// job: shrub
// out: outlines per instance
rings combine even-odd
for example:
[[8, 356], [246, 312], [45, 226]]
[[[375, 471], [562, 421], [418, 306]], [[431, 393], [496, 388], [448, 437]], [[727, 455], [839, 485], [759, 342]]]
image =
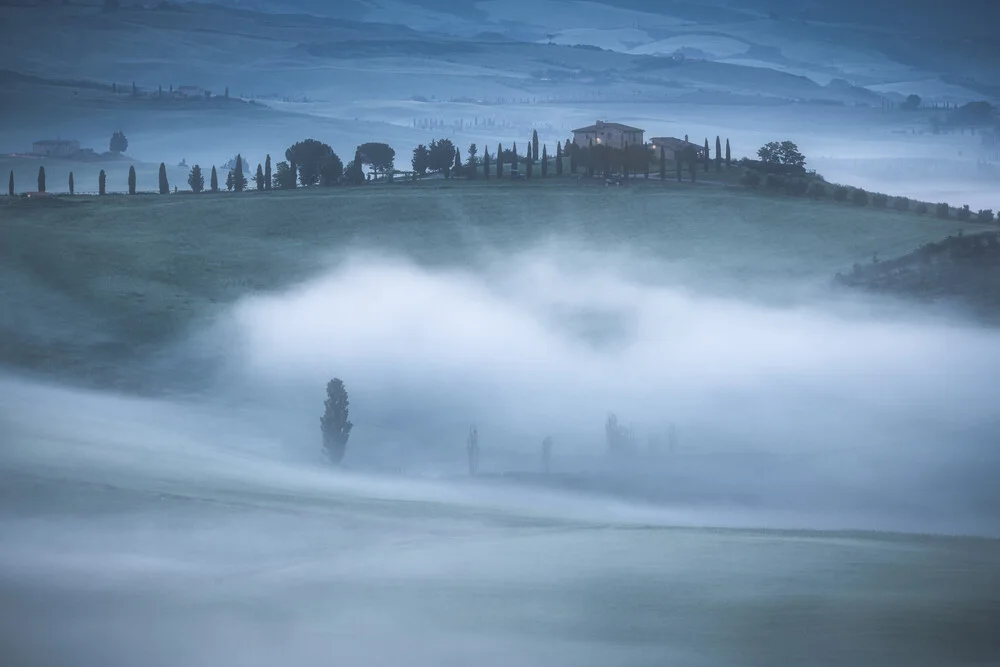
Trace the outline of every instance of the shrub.
[[852, 201], [855, 205], [860, 206], [866, 206], [869, 202], [869, 194], [863, 189], [859, 188], [852, 191]]
[[904, 212], [909, 210], [910, 206], [910, 200], [906, 197], [896, 197], [893, 201], [893, 206], [894, 210], [900, 211]]
[[786, 184], [786, 191], [789, 195], [798, 196], [802, 196], [807, 193], [809, 186], [808, 182], [804, 179], [800, 178], [790, 178]]
[[888, 204], [889, 197], [887, 195], [880, 193], [876, 193], [872, 195], [872, 205], [877, 208], [886, 208]]
[[848, 191], [846, 187], [840, 186], [835, 186], [833, 193], [833, 198], [837, 201], [846, 201], [848, 195]]
[[920, 215], [925, 215], [929, 209], [928, 205], [924, 202], [919, 202], [916, 204], [915, 211]]
[[993, 211], [990, 209], [983, 209], [978, 212], [977, 217], [977, 221], [983, 223], [992, 222], [994, 218], [993, 215]]
[[767, 174], [765, 181], [765, 186], [770, 189], [779, 189], [785, 186], [786, 180], [785, 178], [779, 175], [775, 174]]
[[968, 221], [971, 217], [971, 211], [969, 205], [963, 205], [957, 212], [957, 216], [959, 220]]
[[760, 173], [754, 170], [747, 170], [743, 175], [741, 179], [742, 184], [747, 187], [758, 188], [761, 182], [761, 177]]
[[945, 219], [949, 217], [950, 213], [950, 206], [946, 203], [938, 203], [935, 208], [935, 213], [938, 218]]
[[823, 183], [816, 181], [813, 182], [808, 185], [808, 194], [809, 196], [817, 199], [826, 197], [827, 193], [826, 187]]

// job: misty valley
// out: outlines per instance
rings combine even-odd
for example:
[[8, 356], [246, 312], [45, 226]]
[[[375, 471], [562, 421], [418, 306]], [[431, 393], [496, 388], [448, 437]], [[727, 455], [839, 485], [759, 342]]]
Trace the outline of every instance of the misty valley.
[[16, 666], [545, 666], [1000, 666], [1000, 409], [1000, 77], [993, 7], [937, 9], [881, 0], [854, 2], [576, 0], [344, 0], [340, 2], [0, 2], [0, 171], [9, 177], [0, 208], [0, 663]]

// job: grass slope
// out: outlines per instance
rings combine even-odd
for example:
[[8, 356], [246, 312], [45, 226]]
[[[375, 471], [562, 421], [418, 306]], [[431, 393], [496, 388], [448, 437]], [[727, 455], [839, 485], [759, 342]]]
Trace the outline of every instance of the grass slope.
[[280, 288], [320, 271], [334, 253], [364, 248], [404, 256], [423, 265], [477, 268], [489, 258], [503, 257], [553, 241], [557, 250], [588, 249], [630, 252], [676, 270], [680, 279], [746, 296], [777, 285], [825, 283], [835, 273], [874, 255], [895, 256], [959, 230], [959, 223], [792, 198], [773, 199], [734, 188], [644, 183], [621, 189], [557, 183], [424, 184], [361, 188], [305, 189], [287, 192], [204, 195], [63, 197], [40, 200], [0, 197], [0, 305], [6, 314], [0, 332], [0, 363], [26, 369], [72, 375], [102, 384], [133, 383], [121, 369], [150, 357], [161, 346], [250, 291]]

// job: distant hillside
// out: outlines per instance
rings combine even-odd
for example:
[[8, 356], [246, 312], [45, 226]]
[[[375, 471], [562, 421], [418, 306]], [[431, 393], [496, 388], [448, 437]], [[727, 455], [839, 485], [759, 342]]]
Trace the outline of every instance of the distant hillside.
[[924, 244], [915, 251], [891, 260], [875, 261], [866, 265], [856, 264], [848, 275], [837, 274], [836, 283], [850, 287], [935, 301], [950, 300], [960, 302], [988, 320], [1000, 322], [1000, 232], [991, 231], [968, 235], [960, 232], [941, 241]]

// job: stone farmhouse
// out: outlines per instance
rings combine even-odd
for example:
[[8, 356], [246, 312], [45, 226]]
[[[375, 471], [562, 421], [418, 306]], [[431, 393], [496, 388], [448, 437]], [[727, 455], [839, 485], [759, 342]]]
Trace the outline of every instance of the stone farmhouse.
[[75, 157], [81, 153], [80, 142], [75, 140], [49, 139], [51, 140], [42, 140], [33, 142], [32, 149], [32, 154], [47, 157]]
[[594, 125], [573, 130], [573, 143], [579, 147], [586, 148], [592, 143], [596, 146], [605, 145], [617, 149], [623, 149], [627, 145], [643, 145], [644, 130], [619, 123], [598, 120]]
[[650, 140], [654, 157], [659, 157], [661, 146], [663, 147], [666, 159], [676, 161], [681, 153], [685, 151], [695, 151], [698, 159], [704, 159], [704, 146], [682, 139], [671, 137], [655, 137]]

